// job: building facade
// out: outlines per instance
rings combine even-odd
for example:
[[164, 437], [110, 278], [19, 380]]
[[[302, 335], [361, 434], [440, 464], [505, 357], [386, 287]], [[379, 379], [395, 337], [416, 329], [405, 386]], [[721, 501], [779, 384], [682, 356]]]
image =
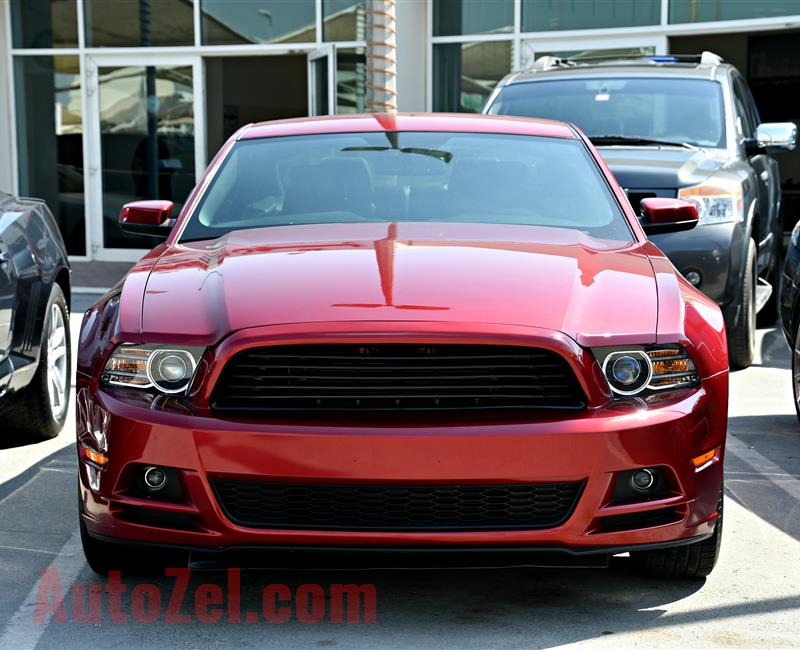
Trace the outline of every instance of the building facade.
[[[116, 221], [121, 204], [141, 198], [170, 198], [179, 209], [198, 177], [225, 139], [241, 125], [253, 121], [317, 114], [362, 112], [366, 101], [366, 3], [371, 0], [0, 0], [0, 190], [45, 198], [56, 215], [73, 259], [136, 260], [149, 243], [121, 232]], [[498, 80], [542, 55], [659, 54], [712, 50], [734, 63], [749, 79], [765, 121], [800, 120], [800, 107], [786, 98], [800, 96], [800, 0], [397, 0], [397, 89], [399, 110], [478, 111]], [[781, 158], [787, 206], [800, 194], [800, 155]]]

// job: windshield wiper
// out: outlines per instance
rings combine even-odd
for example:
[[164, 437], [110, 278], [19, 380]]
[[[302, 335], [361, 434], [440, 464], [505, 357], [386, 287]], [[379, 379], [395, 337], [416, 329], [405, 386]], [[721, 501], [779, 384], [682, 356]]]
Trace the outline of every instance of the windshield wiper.
[[607, 134], [603, 135], [588, 136], [594, 145], [607, 145], [622, 144], [641, 145], [670, 146], [681, 147], [692, 150], [699, 150], [700, 148], [694, 145], [684, 142], [680, 142], [648, 138], [637, 136], [630, 136], [619, 134]]

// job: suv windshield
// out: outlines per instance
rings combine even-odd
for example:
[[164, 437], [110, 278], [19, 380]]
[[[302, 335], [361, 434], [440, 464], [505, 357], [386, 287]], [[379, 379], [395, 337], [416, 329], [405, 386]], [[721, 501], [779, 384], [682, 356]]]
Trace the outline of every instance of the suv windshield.
[[580, 140], [512, 135], [430, 132], [371, 132], [280, 137], [238, 141], [226, 158], [183, 231], [181, 241], [216, 238], [234, 230], [286, 225], [359, 222], [448, 221], [549, 226], [579, 230], [596, 238], [632, 242], [632, 232], [596, 163]]
[[550, 118], [574, 123], [598, 144], [624, 144], [625, 140], [641, 144], [669, 144], [719, 148], [725, 147], [724, 111], [720, 84], [709, 80], [622, 77], [604, 78], [595, 77], [590, 79], [553, 80], [514, 84], [504, 87], [488, 110], [489, 114]]

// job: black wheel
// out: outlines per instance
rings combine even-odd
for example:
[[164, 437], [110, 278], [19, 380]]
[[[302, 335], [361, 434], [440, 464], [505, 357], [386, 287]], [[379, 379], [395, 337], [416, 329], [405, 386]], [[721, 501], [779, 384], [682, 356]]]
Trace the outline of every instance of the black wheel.
[[792, 366], [793, 388], [795, 407], [798, 419], [800, 420], [800, 328], [795, 333], [792, 357]]
[[777, 239], [778, 243], [776, 247], [774, 264], [771, 271], [766, 279], [772, 287], [772, 292], [768, 301], [757, 314], [757, 327], [762, 328], [769, 328], [774, 326], [779, 316], [779, 293], [782, 271], [783, 267], [782, 250], [780, 235]]
[[748, 245], [744, 276], [740, 288], [739, 302], [740, 306], [738, 320], [728, 333], [729, 361], [731, 368], [740, 369], [749, 367], [752, 363], [755, 353], [756, 314], [755, 307], [756, 251], [755, 242], [751, 239]]
[[3, 409], [6, 428], [14, 435], [26, 441], [32, 442], [55, 437], [61, 431], [66, 419], [71, 389], [71, 356], [69, 316], [64, 294], [58, 285], [53, 285], [46, 309], [43, 326], [40, 357], [37, 369], [29, 385], [15, 394], [9, 396]]
[[110, 543], [92, 538], [89, 534], [81, 517], [80, 524], [80, 532], [83, 551], [87, 562], [91, 569], [96, 573], [104, 576], [113, 570], [118, 570], [125, 573], [129, 573], [130, 568], [123, 549]]
[[647, 575], [665, 578], [681, 578], [686, 579], [706, 577], [713, 571], [718, 559], [722, 540], [723, 518], [723, 488], [721, 487], [717, 506], [718, 516], [712, 536], [701, 541], [677, 547], [630, 553], [631, 557], [640, 572]]

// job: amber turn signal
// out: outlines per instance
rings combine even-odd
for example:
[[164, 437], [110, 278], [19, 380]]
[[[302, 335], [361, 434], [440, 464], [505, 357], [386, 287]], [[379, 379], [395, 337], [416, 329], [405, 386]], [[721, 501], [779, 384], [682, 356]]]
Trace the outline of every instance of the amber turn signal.
[[83, 448], [84, 456], [89, 460], [99, 465], [103, 466], [108, 463], [108, 458], [104, 455], [100, 453], [94, 451], [84, 446]]
[[707, 452], [691, 459], [693, 464], [695, 468], [699, 468], [706, 464], [715, 458], [719, 448], [715, 448]]

